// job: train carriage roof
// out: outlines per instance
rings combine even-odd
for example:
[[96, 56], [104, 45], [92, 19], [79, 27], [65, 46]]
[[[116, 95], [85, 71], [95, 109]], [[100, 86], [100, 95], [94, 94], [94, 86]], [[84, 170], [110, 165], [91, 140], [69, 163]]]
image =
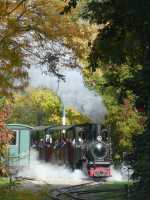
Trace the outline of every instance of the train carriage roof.
[[75, 125], [53, 125], [49, 126], [37, 126], [32, 129], [32, 131], [39, 131], [52, 132], [62, 130], [67, 130], [73, 127]]
[[51, 126], [45, 129], [45, 131], [50, 132], [62, 130], [68, 130], [72, 128], [73, 127], [75, 126], [73, 125], [58, 125], [56, 126]]
[[30, 129], [31, 131], [35, 128], [33, 127], [25, 124], [15, 123], [10, 123], [6, 125], [8, 126], [6, 127], [11, 128], [24, 129]]
[[51, 126], [37, 126], [33, 128], [32, 131], [45, 131], [45, 129], [46, 129]]
[[78, 127], [79, 128], [87, 127], [92, 125], [94, 124], [87, 123], [86, 124], [82, 124], [68, 125], [62, 125], [50, 126], [46, 128], [45, 127], [45, 131], [50, 133], [51, 132], [62, 130], [70, 130], [70, 129]]
[[81, 129], [85, 127], [88, 127], [92, 125], [97, 125], [95, 124], [86, 123], [84, 124], [80, 124], [66, 125], [57, 125], [43, 126], [38, 126], [33, 128], [33, 131], [44, 131], [46, 133], [52, 133], [56, 131], [67, 130], [65, 131], [75, 128], [81, 128]]

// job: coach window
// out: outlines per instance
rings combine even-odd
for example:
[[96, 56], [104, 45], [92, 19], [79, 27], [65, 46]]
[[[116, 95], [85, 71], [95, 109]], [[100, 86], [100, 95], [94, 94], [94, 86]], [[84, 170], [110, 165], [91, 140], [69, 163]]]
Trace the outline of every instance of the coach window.
[[12, 137], [10, 143], [10, 145], [17, 145], [17, 131], [12, 131], [14, 132], [11, 132]]

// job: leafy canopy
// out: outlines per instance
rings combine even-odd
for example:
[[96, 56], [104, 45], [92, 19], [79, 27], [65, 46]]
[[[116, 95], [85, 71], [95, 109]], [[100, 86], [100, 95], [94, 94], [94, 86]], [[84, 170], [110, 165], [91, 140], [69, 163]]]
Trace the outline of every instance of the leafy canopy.
[[145, 118], [142, 114], [138, 112], [135, 106], [135, 102], [136, 98], [132, 91], [124, 88], [124, 82], [129, 75], [129, 69], [131, 69], [126, 66], [118, 69], [118, 71], [110, 70], [107, 71], [97, 70], [93, 73], [90, 73], [88, 69], [84, 71], [86, 82], [89, 87], [94, 90], [103, 97], [103, 100], [108, 112], [104, 122], [106, 126], [110, 128], [111, 130], [113, 153], [114, 161], [121, 161], [123, 157], [123, 152], [133, 151], [132, 137], [137, 134], [142, 133], [144, 126]]
[[[87, 48], [87, 38], [90, 37], [89, 30], [87, 26], [68, 15], [61, 16], [60, 13], [64, 6], [64, 2], [60, 0], [48, 0], [50, 1], [40, 0], [29, 1], [27, 0], [14, 1], [8, 0], [2, 0], [0, 3], [0, 68], [0, 78], [1, 82], [0, 89], [0, 96], [7, 96], [12, 94], [16, 90], [23, 89], [28, 83], [28, 69], [30, 66], [30, 58], [32, 55], [37, 56], [32, 48], [33, 43], [37, 43], [41, 47], [43, 52], [46, 52], [45, 57], [41, 52], [40, 64], [47, 64], [47, 71], [54, 74], [58, 76], [59, 75], [56, 63], [52, 61], [57, 61], [58, 51], [52, 54], [51, 47], [49, 51], [45, 51], [45, 45], [50, 41], [58, 42], [64, 46], [70, 48], [75, 52], [74, 57], [77, 55], [80, 57], [83, 57]], [[73, 67], [77, 67], [76, 66], [75, 62]]]
[[[99, 33], [91, 47], [91, 52], [89, 56], [90, 65], [94, 70], [100, 66], [99, 63], [102, 62], [109, 70], [109, 66], [113, 66], [114, 71], [112, 75], [117, 72], [117, 68], [122, 68], [125, 63], [130, 68], [137, 71], [133, 76], [127, 79], [123, 89], [121, 84], [119, 89], [121, 93], [125, 93], [124, 91], [130, 90], [135, 96], [136, 104], [137, 100], [141, 102], [143, 108], [144, 108], [148, 118], [146, 127], [144, 133], [136, 143], [136, 151], [137, 161], [134, 166], [135, 172], [137, 176], [138, 181], [136, 184], [137, 189], [135, 194], [135, 198], [140, 200], [144, 198], [144, 199], [148, 200], [150, 193], [150, 173], [149, 175], [150, 167], [150, 161], [149, 157], [150, 147], [150, 135], [149, 130], [150, 114], [149, 110], [150, 102], [150, 84], [149, 80], [150, 76], [150, 14], [150, 0], [131, 0], [133, 1], [125, 0], [120, 1], [118, 0], [101, 0], [103, 1], [95, 0], [87, 0], [87, 4], [82, 11], [82, 16], [86, 19], [90, 20], [92, 24], [93, 23], [97, 23], [99, 25], [103, 24], [103, 27], [99, 29]], [[116, 73], [116, 79], [118, 79], [118, 73]], [[137, 69], [140, 65], [140, 70]], [[116, 83], [117, 81], [112, 82]]]

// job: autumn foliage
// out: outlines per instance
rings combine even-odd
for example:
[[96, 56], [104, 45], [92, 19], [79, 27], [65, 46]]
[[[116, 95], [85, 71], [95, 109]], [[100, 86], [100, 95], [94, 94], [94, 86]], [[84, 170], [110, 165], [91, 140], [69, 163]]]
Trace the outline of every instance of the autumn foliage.
[[7, 106], [2, 106], [2, 108], [0, 108], [0, 176], [8, 174], [7, 173], [7, 171], [5, 163], [7, 156], [7, 147], [9, 142], [11, 138], [11, 134], [9, 130], [7, 129], [6, 124], [6, 120], [8, 119], [10, 112], [10, 108]]
[[5, 123], [8, 118], [10, 113], [10, 109], [8, 107], [4, 107], [1, 111], [0, 109], [0, 145], [3, 144], [7, 144], [9, 141], [11, 137], [10, 134], [9, 130], [6, 128], [6, 124]]

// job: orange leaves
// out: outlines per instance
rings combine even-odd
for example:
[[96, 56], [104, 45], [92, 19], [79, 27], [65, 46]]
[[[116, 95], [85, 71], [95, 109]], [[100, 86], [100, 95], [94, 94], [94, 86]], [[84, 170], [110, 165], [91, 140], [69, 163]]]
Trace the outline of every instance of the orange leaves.
[[6, 127], [6, 121], [8, 118], [10, 114], [10, 108], [7, 106], [6, 106], [0, 110], [0, 145], [3, 144], [7, 144], [11, 138], [11, 136], [10, 132]]
[[6, 125], [6, 121], [8, 118], [10, 114], [10, 108], [9, 106], [5, 106], [3, 101], [4, 100], [0, 99], [0, 176], [8, 175], [7, 170], [7, 166], [6, 168], [5, 162], [7, 155], [7, 146], [9, 142], [12, 137], [10, 132], [7, 128]]

